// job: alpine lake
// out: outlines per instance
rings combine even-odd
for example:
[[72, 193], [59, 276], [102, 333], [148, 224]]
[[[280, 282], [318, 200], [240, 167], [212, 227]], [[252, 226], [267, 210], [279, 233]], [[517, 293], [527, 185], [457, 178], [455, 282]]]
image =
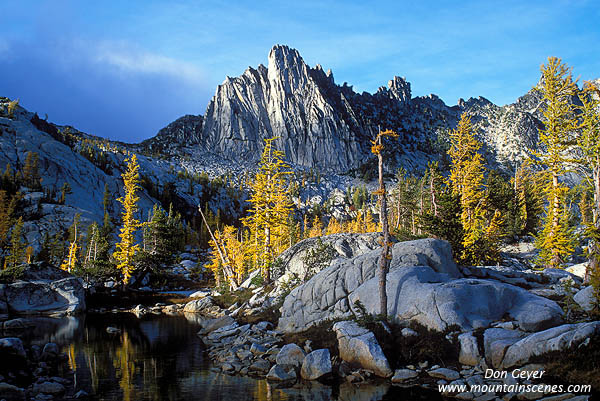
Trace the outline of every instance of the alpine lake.
[[[341, 401], [360, 400], [368, 401], [383, 400], [442, 400], [438, 392], [416, 387], [398, 387], [384, 381], [361, 385], [332, 381], [326, 383], [301, 381], [297, 383], [273, 383], [263, 379], [244, 376], [235, 376], [222, 373], [213, 365], [205, 352], [205, 347], [197, 333], [200, 329], [199, 322], [181, 315], [170, 316], [150, 314], [137, 319], [132, 313], [117, 313], [88, 313], [83, 315], [58, 318], [33, 318], [36, 326], [21, 337], [27, 345], [43, 345], [48, 342], [55, 342], [69, 359], [62, 377], [72, 379], [76, 390], [83, 390], [89, 394], [89, 399], [134, 401], [141, 400], [192, 400], [231, 401], [254, 400], [266, 401], [291, 400], [337, 400]], [[107, 331], [108, 327], [118, 329]]]

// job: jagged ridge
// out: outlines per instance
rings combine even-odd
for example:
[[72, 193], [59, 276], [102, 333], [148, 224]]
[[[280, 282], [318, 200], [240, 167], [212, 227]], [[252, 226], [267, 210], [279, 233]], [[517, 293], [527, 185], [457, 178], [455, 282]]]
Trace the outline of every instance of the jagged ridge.
[[448, 130], [454, 129], [463, 111], [471, 114], [492, 164], [511, 165], [520, 160], [537, 144], [537, 133], [540, 126], [539, 95], [531, 91], [512, 104], [505, 106], [495, 105], [483, 97], [460, 100], [456, 106], [447, 106], [438, 96], [412, 97], [410, 84], [405, 78], [395, 77], [373, 94], [354, 92], [352, 86], [336, 84], [330, 70], [325, 72], [319, 64], [312, 68], [305, 63], [297, 50], [278, 44], [270, 50], [267, 67], [259, 65], [257, 69], [249, 67], [240, 77], [228, 78], [218, 87], [203, 117], [185, 116], [161, 130], [158, 136], [146, 142], [150, 146], [174, 142], [180, 146], [195, 146], [228, 159], [253, 164], [259, 159], [265, 138], [278, 137], [277, 146], [285, 151], [287, 159], [295, 165], [313, 167], [332, 172], [344, 172], [363, 164], [369, 157], [370, 140], [379, 126], [396, 130], [401, 136], [392, 154], [398, 164], [410, 169], [422, 169], [429, 160], [437, 160], [443, 152]]

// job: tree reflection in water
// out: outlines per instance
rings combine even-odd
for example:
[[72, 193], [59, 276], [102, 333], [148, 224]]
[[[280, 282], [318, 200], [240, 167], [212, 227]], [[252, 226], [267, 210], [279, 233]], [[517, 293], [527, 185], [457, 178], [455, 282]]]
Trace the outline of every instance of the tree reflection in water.
[[[58, 343], [67, 355], [69, 368], [73, 371], [76, 390], [84, 389], [93, 399], [130, 401], [137, 400], [160, 401], [164, 400], [259, 401], [342, 400], [356, 399], [373, 401], [380, 400], [419, 399], [428, 400], [441, 399], [438, 394], [415, 389], [389, 388], [389, 384], [357, 386], [344, 383], [333, 387], [316, 382], [296, 384], [289, 388], [248, 377], [230, 376], [213, 371], [203, 352], [203, 345], [197, 334], [200, 325], [181, 316], [150, 315], [139, 319], [130, 314], [90, 314], [80, 318], [44, 319], [27, 341], [40, 344], [50, 341]], [[110, 334], [105, 330], [110, 326], [120, 329], [118, 334]]]

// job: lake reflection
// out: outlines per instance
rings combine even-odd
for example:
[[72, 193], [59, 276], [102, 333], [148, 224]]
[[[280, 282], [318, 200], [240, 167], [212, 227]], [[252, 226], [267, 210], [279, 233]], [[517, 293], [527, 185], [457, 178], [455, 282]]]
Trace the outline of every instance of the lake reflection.
[[[195, 400], [230, 401], [253, 400], [266, 401], [291, 400], [364, 400], [439, 399], [439, 395], [416, 389], [390, 388], [389, 384], [356, 386], [345, 383], [334, 387], [315, 382], [298, 384], [290, 388], [280, 388], [265, 381], [247, 377], [231, 376], [212, 371], [201, 341], [196, 335], [199, 329], [198, 322], [189, 320], [182, 316], [152, 315], [139, 319], [130, 314], [90, 314], [82, 318], [37, 319], [35, 329], [26, 340], [40, 344], [50, 341], [57, 342], [68, 356], [69, 367], [73, 370], [77, 390], [83, 389], [97, 400]], [[110, 334], [105, 329], [110, 326], [120, 329], [120, 333]]]

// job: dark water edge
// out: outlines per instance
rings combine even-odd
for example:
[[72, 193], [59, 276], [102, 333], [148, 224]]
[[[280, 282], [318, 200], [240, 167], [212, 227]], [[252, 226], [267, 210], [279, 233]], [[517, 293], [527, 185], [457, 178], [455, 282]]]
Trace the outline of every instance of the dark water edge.
[[[94, 400], [191, 400], [230, 401], [258, 400], [262, 401], [341, 400], [441, 400], [439, 393], [416, 387], [407, 388], [392, 386], [386, 382], [358, 386], [346, 383], [328, 385], [315, 382], [304, 382], [288, 387], [270, 383], [263, 379], [227, 375], [211, 370], [213, 366], [204, 351], [204, 346], [196, 334], [199, 329], [198, 323], [181, 316], [150, 315], [140, 319], [129, 313], [114, 314], [90, 314], [78, 317], [50, 318], [37, 318], [35, 328], [22, 337], [26, 343], [43, 345], [47, 342], [56, 342], [68, 357], [68, 365], [77, 390], [84, 389]], [[121, 333], [111, 334], [106, 331], [108, 325], [120, 329]]]

